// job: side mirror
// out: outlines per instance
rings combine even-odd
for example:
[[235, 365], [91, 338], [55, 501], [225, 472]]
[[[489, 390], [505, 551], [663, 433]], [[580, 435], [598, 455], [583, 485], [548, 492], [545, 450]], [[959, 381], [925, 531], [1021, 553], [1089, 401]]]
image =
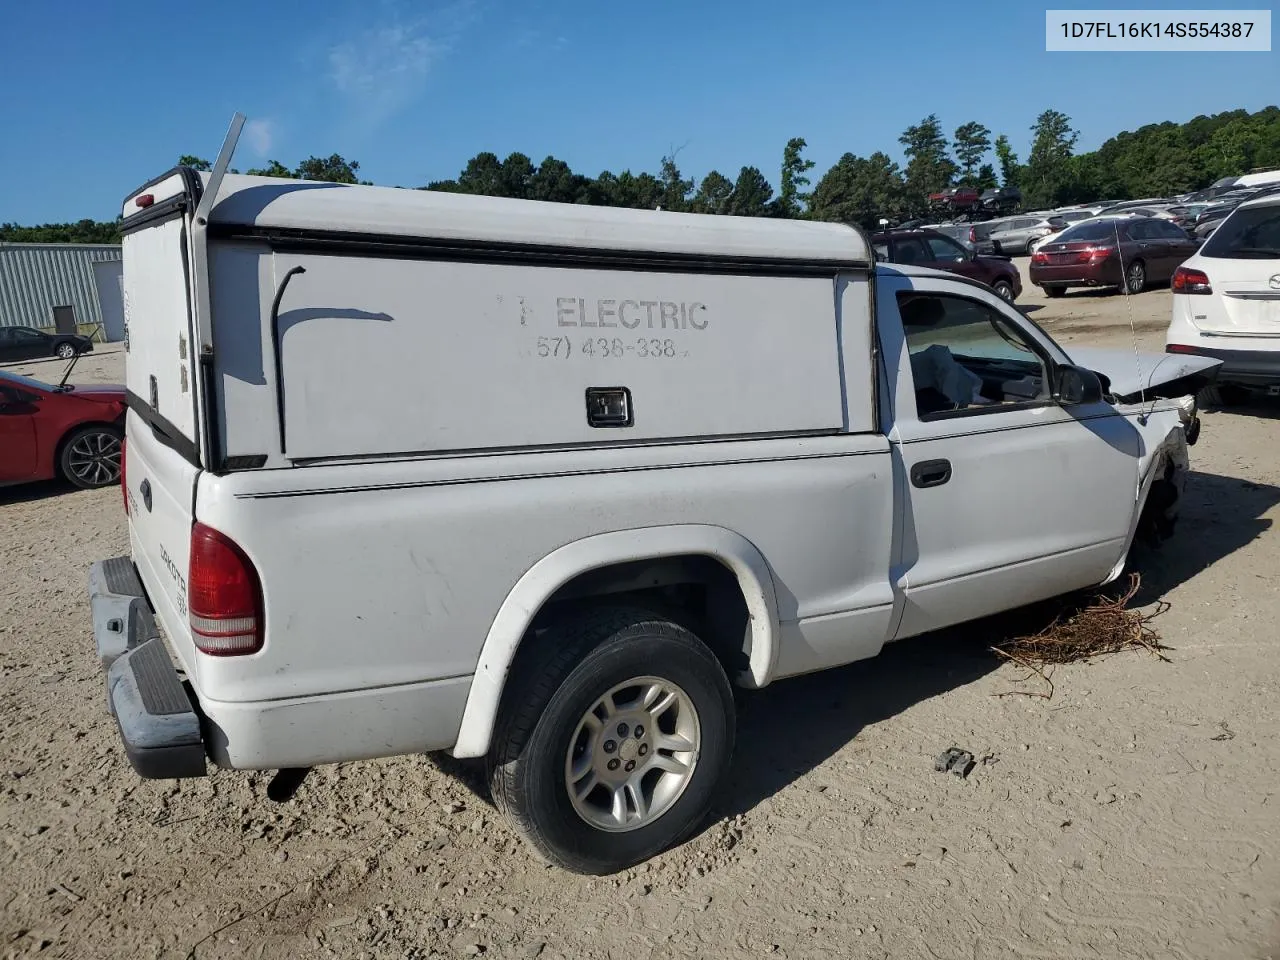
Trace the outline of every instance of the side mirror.
[[1063, 365], [1055, 369], [1055, 395], [1058, 402], [1065, 406], [1084, 404], [1099, 402], [1103, 399], [1103, 389], [1100, 377], [1092, 371], [1075, 366]]

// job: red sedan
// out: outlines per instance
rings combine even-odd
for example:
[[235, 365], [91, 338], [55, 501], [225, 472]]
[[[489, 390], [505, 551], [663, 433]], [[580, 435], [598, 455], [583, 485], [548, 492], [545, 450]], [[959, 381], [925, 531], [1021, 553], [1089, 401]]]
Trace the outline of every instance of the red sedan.
[[56, 386], [0, 370], [0, 486], [62, 477], [80, 488], [96, 488], [119, 483], [125, 405], [125, 388], [116, 385]]

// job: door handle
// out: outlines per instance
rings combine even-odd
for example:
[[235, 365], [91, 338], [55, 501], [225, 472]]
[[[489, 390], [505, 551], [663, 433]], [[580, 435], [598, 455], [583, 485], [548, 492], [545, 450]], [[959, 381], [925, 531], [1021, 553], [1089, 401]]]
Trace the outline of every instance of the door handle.
[[952, 465], [948, 459], [937, 459], [919, 462], [913, 465], [910, 471], [910, 478], [913, 485], [919, 488], [923, 488], [939, 486], [948, 482], [952, 475]]

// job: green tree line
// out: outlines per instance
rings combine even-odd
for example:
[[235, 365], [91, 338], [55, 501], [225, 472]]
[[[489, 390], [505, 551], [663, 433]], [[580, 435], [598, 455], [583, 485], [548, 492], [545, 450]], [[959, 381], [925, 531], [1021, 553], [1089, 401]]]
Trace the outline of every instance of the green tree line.
[[[473, 156], [456, 178], [432, 182], [418, 189], [574, 203], [730, 215], [816, 219], [875, 226], [881, 217], [897, 220], [925, 213], [929, 194], [950, 186], [1016, 186], [1022, 191], [1026, 209], [1094, 200], [1165, 196], [1201, 188], [1219, 179], [1258, 169], [1280, 168], [1280, 107], [1270, 106], [1251, 114], [1244, 109], [1197, 117], [1185, 123], [1159, 123], [1120, 133], [1090, 152], [1075, 153], [1078, 136], [1069, 117], [1053, 108], [1042, 112], [1031, 127], [1031, 149], [1022, 163], [1004, 132], [997, 135], [976, 120], [963, 123], [948, 135], [935, 114], [910, 126], [899, 136], [905, 167], [880, 150], [864, 158], [848, 152], [815, 181], [804, 138], [791, 138], [783, 149], [776, 188], [759, 168], [745, 165], [733, 176], [713, 169], [699, 179], [682, 174], [673, 151], [661, 159], [657, 172], [605, 171], [594, 177], [574, 172], [566, 162], [550, 155], [537, 164], [519, 151], [501, 159], [490, 151]], [[0, 223], [0, 242], [110, 242], [119, 237], [116, 223], [82, 222], [32, 227]], [[290, 169], [276, 160], [246, 173], [344, 183], [369, 183], [359, 178], [360, 163], [336, 155], [309, 157]], [[179, 162], [207, 171], [209, 161], [186, 155]]]

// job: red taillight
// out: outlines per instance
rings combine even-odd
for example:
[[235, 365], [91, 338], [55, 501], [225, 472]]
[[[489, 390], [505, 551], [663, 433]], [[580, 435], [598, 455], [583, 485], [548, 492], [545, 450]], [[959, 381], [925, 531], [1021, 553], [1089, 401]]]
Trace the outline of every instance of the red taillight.
[[968, 233], [968, 238], [970, 243], [975, 244], [979, 241], [976, 235], [976, 228], [971, 227]]
[[1038, 251], [1033, 254], [1030, 262], [1037, 264], [1044, 264], [1049, 262], [1049, 256], [1047, 253]]
[[1101, 247], [1091, 247], [1084, 250], [1080, 251], [1077, 257], [1077, 261], [1081, 263], [1092, 263], [1105, 260], [1116, 253], [1117, 248], [1110, 246], [1105, 246]]
[[197, 521], [192, 530], [188, 584], [189, 621], [196, 647], [204, 653], [216, 656], [231, 656], [249, 654], [261, 649], [263, 632], [262, 590], [256, 570], [242, 550], [223, 534]]
[[1200, 295], [1207, 295], [1213, 292], [1208, 276], [1203, 271], [1179, 266], [1172, 277], [1171, 288], [1174, 293]]
[[1180, 344], [1168, 344], [1166, 347], [1166, 353], [1189, 354], [1196, 354], [1199, 352], [1196, 348]]
[[135, 199], [135, 204], [138, 208], [143, 209], [151, 206], [154, 202], [154, 195], [147, 193], [149, 194], [142, 194]]
[[129, 515], [129, 506], [128, 489], [126, 476], [127, 460], [127, 441], [122, 437], [120, 449], [120, 481], [125, 513]]

